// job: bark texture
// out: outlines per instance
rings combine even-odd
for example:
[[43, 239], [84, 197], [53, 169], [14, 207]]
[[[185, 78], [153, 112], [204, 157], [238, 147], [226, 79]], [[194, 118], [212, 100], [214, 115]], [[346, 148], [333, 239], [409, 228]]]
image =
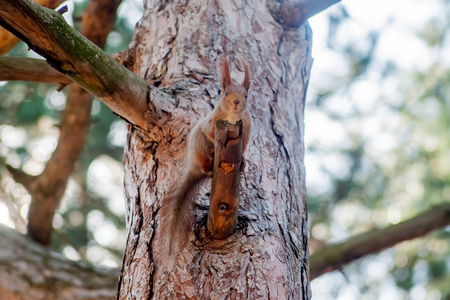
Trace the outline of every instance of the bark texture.
[[[7, 30], [1, 27], [0, 28], [0, 55], [3, 55], [9, 52], [20, 40], [20, 39], [15, 36]], [[35, 2], [43, 6], [48, 8], [53, 9], [60, 5], [63, 1], [64, 0], [35, 0]]]
[[340, 2], [340, 0], [301, 0], [289, 1], [267, 0], [267, 7], [270, 11], [277, 22], [284, 27], [289, 28], [296, 28], [305, 22], [309, 18], [322, 11], [334, 4]]
[[8, 57], [0, 56], [0, 81], [15, 81], [13, 80], [31, 81], [64, 85], [71, 83], [72, 81], [53, 68], [46, 62], [40, 59], [22, 58]]
[[[55, 40], [45, 34], [53, 21], [65, 29], [57, 15], [42, 13], [46, 22], [35, 22], [40, 15], [26, 8], [19, 14], [10, 7], [18, 7], [29, 0], [1, 0], [0, 5], [0, 20], [50, 59], [53, 65], [87, 87], [117, 113], [123, 112], [132, 123], [125, 155], [128, 234], [127, 247], [119, 283], [118, 299], [170, 299], [179, 298], [202, 299], [309, 299], [306, 204], [303, 159], [303, 117], [304, 99], [311, 63], [309, 26], [304, 25], [294, 30], [289, 26], [278, 24], [285, 20], [269, 3], [193, 0], [185, 2], [146, 1], [145, 14], [137, 29], [134, 43], [123, 59], [137, 73], [161, 88], [145, 92], [147, 86], [132, 76], [123, 82], [136, 83], [128, 89], [111, 89], [111, 82], [90, 82], [93, 69], [106, 76], [105, 70], [94, 63], [92, 69], [83, 70], [88, 55], [99, 52], [78, 36], [70, 41], [94, 51], [69, 51], [65, 42], [58, 33]], [[233, 64], [239, 57], [249, 61], [253, 75], [249, 102], [253, 117], [253, 132], [247, 155], [247, 168], [241, 179], [241, 229], [227, 240], [213, 240], [205, 234], [205, 216], [209, 187], [202, 187], [197, 195], [196, 225], [189, 229], [191, 242], [175, 257], [169, 257], [163, 247], [160, 224], [158, 219], [161, 202], [173, 179], [180, 174], [189, 129], [214, 106], [218, 87], [218, 57], [223, 51], [231, 55]], [[65, 273], [69, 268], [64, 260], [47, 254], [42, 248], [28, 245], [9, 231], [0, 230], [1, 240], [6, 246], [0, 247], [0, 299], [28, 299], [17, 295], [18, 290], [33, 299], [101, 299], [112, 296], [110, 291], [102, 293], [111, 282], [97, 285], [97, 280], [110, 278], [110, 275], [88, 277], [93, 270], [81, 265]], [[416, 224], [423, 224], [423, 228], [403, 234], [405, 224], [387, 231], [378, 237], [386, 247], [407, 237], [411, 238], [448, 223], [448, 206], [444, 210], [414, 220]], [[110, 70], [123, 71], [105, 59]], [[138, 97], [137, 101], [126, 97], [126, 90]], [[364, 244], [368, 240], [357, 237], [354, 241]], [[369, 252], [352, 253], [353, 259]], [[28, 176], [22, 176], [24, 181], [34, 180]], [[142, 93], [132, 93], [134, 86]], [[236, 71], [234, 78], [244, 75]], [[392, 237], [389, 243], [382, 239]], [[316, 1], [322, 3], [334, 1]]]
[[[0, 225], [0, 300], [55, 299], [69, 300], [86, 299], [111, 299], [117, 287], [118, 270], [96, 268], [86, 263], [70, 261], [12, 230]], [[424, 235], [433, 229], [437, 229], [449, 224], [450, 220], [450, 205], [441, 205], [412, 219], [384, 229], [365, 233], [336, 245], [329, 245], [322, 251], [312, 255], [310, 260], [311, 278], [341, 267], [357, 258], [356, 252], [363, 256], [374, 252], [364, 245], [368, 244], [375, 249], [378, 244], [378, 239], [382, 240], [382, 247], [393, 246], [393, 244]], [[355, 249], [363, 249], [368, 251], [354, 250]], [[316, 270], [325, 270], [320, 273]]]
[[[260, 1], [217, 1], [193, 0], [188, 2], [144, 1], [144, 17], [138, 24], [133, 42], [128, 52], [125, 65], [175, 98], [162, 109], [168, 116], [157, 124], [150, 125], [147, 133], [131, 125], [124, 158], [128, 233], [127, 243], [118, 291], [118, 299], [260, 299], [309, 299], [306, 195], [303, 156], [303, 117], [304, 101], [311, 63], [311, 33], [308, 24], [293, 30], [286, 30], [275, 21], [264, 3]], [[241, 229], [225, 240], [211, 240], [205, 233], [206, 208], [208, 203], [209, 183], [201, 187], [197, 195], [196, 225], [189, 229], [191, 242], [173, 258], [163, 246], [159, 217], [161, 201], [173, 182], [182, 172], [188, 133], [195, 123], [210, 111], [218, 99], [220, 57], [221, 53], [227, 53], [233, 71], [232, 78], [241, 83], [244, 73], [238, 59], [247, 60], [252, 75], [248, 102], [253, 120], [252, 134], [245, 155], [247, 162], [246, 169], [241, 177]]]
[[119, 270], [103, 269], [84, 263], [71, 261], [58, 254], [53, 252], [10, 229], [0, 225], [0, 300], [104, 300], [113, 298]]

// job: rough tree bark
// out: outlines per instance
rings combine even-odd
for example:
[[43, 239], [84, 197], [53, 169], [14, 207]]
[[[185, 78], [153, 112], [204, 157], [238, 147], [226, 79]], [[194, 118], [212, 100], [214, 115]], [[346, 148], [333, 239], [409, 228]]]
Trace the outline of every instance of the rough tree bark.
[[[0, 300], [31, 299], [69, 299], [73, 300], [82, 299], [97, 299], [112, 298], [115, 292], [119, 270], [112, 270], [97, 268], [78, 262], [70, 261], [61, 256], [54, 253], [17, 233], [0, 225], [0, 239], [2, 246], [0, 250]], [[339, 243], [325, 246], [323, 251], [316, 252], [310, 257], [311, 279], [341, 267], [359, 258], [394, 245], [405, 240], [419, 237], [434, 229], [450, 224], [450, 205], [446, 204], [436, 207], [411, 219], [383, 229], [376, 229]], [[379, 239], [383, 239], [380, 245]]]
[[[269, 10], [257, 2], [245, 4], [192, 1], [188, 5], [160, 2], [149, 4], [125, 63], [168, 93], [163, 95], [158, 89], [149, 89], [146, 100], [157, 105], [156, 114], [167, 117], [156, 120], [155, 115], [145, 118], [146, 112], [126, 114], [126, 106], [110, 104], [115, 101], [120, 104], [120, 91], [107, 95], [103, 93], [108, 84], [102, 81], [90, 91], [111, 107], [117, 114], [124, 113], [137, 127], [131, 125], [127, 151], [125, 156], [129, 235], [119, 287], [119, 298], [148, 298], [161, 299], [184, 295], [191, 298], [221, 299], [230, 296], [237, 299], [244, 298], [308, 298], [310, 294], [307, 279], [306, 220], [302, 141], [303, 104], [310, 64], [310, 33], [307, 25], [297, 29], [280, 28], [267, 12], [271, 10], [278, 24], [286, 24], [288, 20], [283, 19], [284, 7], [281, 12], [274, 11], [278, 6], [268, 1]], [[169, 261], [159, 243], [161, 239], [158, 216], [161, 199], [170, 185], [170, 180], [180, 172], [188, 129], [211, 108], [217, 95], [217, 56], [225, 51], [235, 57], [242, 57], [251, 63], [253, 75], [250, 104], [253, 114], [254, 131], [247, 155], [247, 168], [242, 178], [242, 214], [248, 220], [246, 228], [225, 241], [212, 241], [204, 235], [204, 217], [208, 189], [204, 188], [199, 192], [197, 232], [202, 239], [188, 245], [176, 258]], [[47, 250], [29, 244], [10, 231], [0, 230], [0, 239], [5, 246], [0, 247], [0, 298], [9, 296], [24, 299], [32, 291], [44, 296], [29, 295], [31, 299], [49, 298], [65, 299], [65, 290], [79, 290], [81, 298], [70, 295], [68, 299], [99, 299], [112, 293], [91, 293], [94, 284], [88, 274], [94, 273], [107, 280], [99, 285], [111, 287], [114, 274], [82, 268], [61, 258], [49, 256]], [[384, 248], [404, 239], [419, 236], [434, 228], [438, 228], [449, 223], [448, 204], [426, 213], [421, 217], [383, 230]], [[344, 263], [368, 253], [379, 242], [369, 233], [339, 245]], [[74, 79], [91, 87], [88, 83], [89, 70], [79, 69]], [[312, 263], [327, 257], [329, 250], [325, 249]], [[13, 25], [2, 19], [3, 5], [7, 0], [0, 1], [0, 21]], [[122, 94], [123, 98], [142, 107], [140, 98], [136, 102]], [[361, 246], [362, 250], [355, 255], [354, 249]], [[17, 296], [19, 288], [25, 296]], [[22, 23], [16, 22], [16, 32]], [[373, 247], [368, 247], [368, 235]], [[317, 269], [324, 268], [318, 263]]]
[[0, 300], [22, 300], [26, 299], [41, 300], [49, 300], [53, 299], [62, 300], [105, 300], [113, 298], [117, 281], [118, 270], [113, 270], [94, 267], [86, 263], [70, 261], [61, 255], [53, 252], [10, 229], [0, 226], [0, 238], [2, 245], [0, 249]]
[[0, 56], [0, 81], [13, 81], [15, 80], [32, 81], [50, 83], [62, 85], [66, 85], [72, 82], [71, 80], [64, 76], [49, 65], [48, 63], [41, 59], [22, 58], [8, 57]]
[[[19, 38], [15, 36], [7, 30], [1, 27], [0, 28], [0, 55], [6, 54], [8, 52], [21, 40]], [[47, 7], [53, 9], [60, 5], [63, 1], [64, 0], [35, 0], [35, 2], [45, 7]]]
[[[143, 131], [131, 126], [124, 157], [126, 202], [128, 210], [128, 238], [118, 291], [118, 299], [180, 299], [184, 297], [193, 299], [309, 299], [306, 196], [303, 160], [303, 118], [304, 100], [311, 64], [311, 32], [308, 24], [295, 29], [285, 29], [276, 22], [265, 5], [258, 1], [197, 1], [187, 2], [146, 1], [143, 19], [138, 24], [133, 42], [128, 53], [127, 65], [136, 73], [155, 84], [175, 98], [175, 107], [170, 107], [172, 117]], [[161, 201], [174, 179], [181, 174], [189, 129], [210, 111], [218, 98], [219, 55], [227, 52], [232, 70], [239, 68], [238, 59], [242, 58], [248, 62], [252, 73], [249, 97], [250, 110], [253, 117], [253, 130], [246, 154], [247, 165], [241, 180], [241, 213], [248, 221], [246, 228], [227, 239], [213, 241], [204, 234], [204, 223], [209, 187], [201, 188], [196, 199], [199, 206], [195, 213], [198, 220], [196, 227], [200, 241], [191, 230], [191, 243], [173, 259], [163, 247], [159, 217]], [[231, 75], [236, 81], [242, 81], [242, 70]]]
[[[189, 298], [234, 299], [310, 299], [308, 263], [305, 176], [303, 162], [303, 114], [305, 94], [312, 60], [310, 52], [311, 34], [308, 24], [296, 28], [283, 25], [283, 14], [272, 16], [269, 9], [273, 1], [232, 2], [199, 0], [187, 2], [146, 1], [144, 7], [144, 17], [137, 27], [134, 41], [124, 59], [125, 65], [160, 89], [150, 88], [142, 81], [123, 70], [73, 31], [67, 30], [58, 15], [33, 5], [29, 0], [14, 1], [3, 0], [0, 6], [0, 22], [26, 41], [30, 47], [45, 56], [51, 65], [104, 101], [114, 111], [130, 123], [129, 139], [125, 154], [125, 189], [128, 211], [128, 241], [118, 291], [119, 299], [140, 298], [169, 299], [185, 297]], [[243, 229], [227, 239], [213, 241], [205, 234], [204, 209], [207, 199], [207, 187], [200, 189], [197, 200], [200, 205], [195, 212], [199, 220], [196, 225], [197, 238], [190, 229], [192, 242], [174, 258], [167, 256], [167, 249], [163, 249], [159, 213], [161, 202], [172, 182], [181, 172], [187, 133], [194, 123], [212, 109], [218, 94], [218, 56], [226, 52], [234, 65], [240, 57], [251, 65], [252, 79], [249, 101], [253, 117], [253, 133], [247, 152], [247, 168], [242, 177], [241, 194]], [[242, 73], [236, 72], [232, 78], [242, 77]], [[17, 15], [18, 8], [24, 14]]]

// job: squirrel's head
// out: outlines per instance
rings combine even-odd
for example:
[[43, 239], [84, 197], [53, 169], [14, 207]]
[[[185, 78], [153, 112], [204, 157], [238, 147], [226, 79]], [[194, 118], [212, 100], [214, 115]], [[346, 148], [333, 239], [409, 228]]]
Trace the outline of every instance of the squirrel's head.
[[250, 77], [248, 68], [247, 64], [243, 61], [241, 61], [244, 67], [245, 75], [242, 84], [236, 84], [232, 82], [230, 72], [228, 61], [225, 54], [223, 55], [222, 62], [221, 78], [222, 92], [222, 98], [221, 102], [225, 109], [230, 112], [240, 112], [247, 108], [247, 100], [248, 92], [250, 84]]

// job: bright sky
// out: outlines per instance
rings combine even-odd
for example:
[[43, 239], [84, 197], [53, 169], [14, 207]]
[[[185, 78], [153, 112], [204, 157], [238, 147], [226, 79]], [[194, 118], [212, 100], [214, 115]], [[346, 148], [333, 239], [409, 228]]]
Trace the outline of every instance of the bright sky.
[[[328, 22], [327, 12], [338, 11], [340, 5], [344, 5], [351, 18], [345, 22], [336, 38], [338, 44], [353, 44], [365, 51], [364, 38], [367, 33], [383, 30], [374, 54], [373, 62], [367, 74], [361, 78], [348, 90], [338, 91], [326, 105], [330, 109], [338, 115], [344, 116], [352, 113], [356, 109], [360, 112], [372, 113], [369, 117], [350, 123], [332, 120], [319, 109], [306, 110], [305, 117], [306, 130], [305, 137], [305, 145], [318, 144], [331, 149], [333, 145], [350, 143], [346, 128], [361, 128], [372, 145], [368, 148], [375, 152], [391, 150], [398, 138], [382, 128], [388, 123], [394, 127], [399, 125], [398, 117], [377, 105], [380, 98], [385, 98], [391, 103], [401, 102], [402, 96], [399, 92], [397, 79], [392, 77], [387, 81], [382, 82], [379, 67], [384, 66], [381, 62], [394, 61], [401, 72], [426, 69], [437, 59], [435, 51], [427, 47], [417, 36], [418, 32], [432, 16], [438, 15], [440, 7], [438, 0], [403, 0], [391, 1], [387, 0], [371, 1], [347, 0], [310, 19], [310, 24], [313, 31], [313, 54], [314, 62], [307, 97], [308, 102], [315, 98], [321, 87], [326, 87], [327, 82], [332, 82], [335, 78], [345, 76], [348, 72], [344, 56], [327, 48]], [[335, 170], [334, 174], [345, 176], [342, 172], [342, 165], [347, 163], [336, 155], [325, 159], [307, 155], [306, 161], [307, 181], [316, 190], [326, 190], [331, 184], [324, 179], [324, 175], [320, 170], [320, 161], [326, 161], [327, 166]]]

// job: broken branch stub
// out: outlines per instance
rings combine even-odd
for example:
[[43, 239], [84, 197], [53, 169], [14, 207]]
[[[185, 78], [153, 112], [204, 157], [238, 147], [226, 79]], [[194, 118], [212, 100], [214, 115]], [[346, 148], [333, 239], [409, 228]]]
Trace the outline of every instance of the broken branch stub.
[[215, 130], [215, 144], [213, 174], [207, 228], [212, 237], [216, 239], [223, 239], [229, 237], [235, 230], [238, 218], [239, 202], [239, 181], [243, 154], [242, 143], [242, 121], [232, 124], [223, 120], [217, 120]]

